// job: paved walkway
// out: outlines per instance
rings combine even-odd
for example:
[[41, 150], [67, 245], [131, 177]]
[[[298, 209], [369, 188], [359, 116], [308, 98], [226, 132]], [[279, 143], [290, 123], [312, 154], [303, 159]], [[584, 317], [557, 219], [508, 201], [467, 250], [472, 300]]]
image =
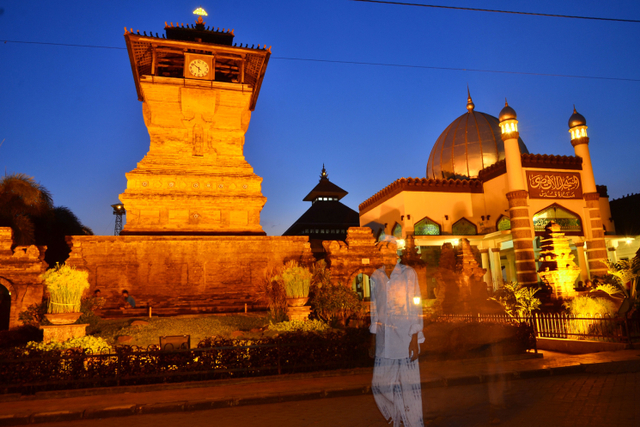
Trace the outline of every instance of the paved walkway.
[[[0, 396], [0, 426], [127, 416], [139, 414], [152, 414], [201, 411], [239, 406], [339, 397], [355, 397], [370, 393], [371, 368], [322, 373], [176, 384], [111, 388], [38, 393], [34, 396]], [[426, 360], [421, 362], [421, 373], [423, 389], [427, 394], [432, 389], [463, 385], [471, 386], [480, 384], [531, 378], [538, 380], [553, 376], [585, 373], [610, 374], [620, 374], [630, 372], [640, 372], [640, 350], [624, 350], [616, 352], [607, 352], [584, 355], [570, 355], [548, 352], [541, 353], [545, 357], [525, 358], [501, 358], [438, 362]]]

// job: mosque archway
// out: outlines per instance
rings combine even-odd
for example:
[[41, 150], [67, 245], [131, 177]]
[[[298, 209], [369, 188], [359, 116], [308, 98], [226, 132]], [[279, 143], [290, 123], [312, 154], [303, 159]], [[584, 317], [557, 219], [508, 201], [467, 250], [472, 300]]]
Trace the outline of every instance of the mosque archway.
[[568, 235], [583, 235], [582, 222], [579, 215], [555, 203], [533, 215], [533, 223], [535, 233], [541, 235], [544, 231], [546, 226], [552, 221], [560, 225], [561, 229], [560, 231]]

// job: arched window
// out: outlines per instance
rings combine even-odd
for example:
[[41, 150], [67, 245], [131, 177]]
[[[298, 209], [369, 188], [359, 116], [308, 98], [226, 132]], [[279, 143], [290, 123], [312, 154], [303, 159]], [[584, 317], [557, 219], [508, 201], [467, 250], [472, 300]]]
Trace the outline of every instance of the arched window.
[[581, 218], [576, 214], [556, 204], [554, 204], [534, 214], [533, 218], [534, 228], [535, 232], [544, 232], [546, 225], [552, 221], [560, 225], [562, 232], [582, 232]]
[[477, 235], [477, 229], [475, 225], [471, 222], [465, 218], [461, 218], [461, 219], [454, 223], [452, 227], [452, 235]]
[[393, 228], [392, 231], [392, 235], [396, 238], [401, 239], [402, 237], [402, 226], [398, 223], [396, 223]]
[[414, 224], [414, 235], [416, 236], [437, 235], [441, 235], [441, 230], [440, 225], [430, 219], [426, 217], [418, 222]]
[[496, 226], [498, 230], [502, 231], [511, 229], [511, 224], [510, 217], [503, 215], [498, 219]]

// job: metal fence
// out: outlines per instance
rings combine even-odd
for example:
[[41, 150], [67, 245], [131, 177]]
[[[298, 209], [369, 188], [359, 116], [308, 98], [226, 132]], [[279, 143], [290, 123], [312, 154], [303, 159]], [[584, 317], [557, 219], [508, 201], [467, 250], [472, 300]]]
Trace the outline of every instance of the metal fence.
[[640, 340], [640, 320], [597, 315], [580, 317], [564, 314], [535, 313], [531, 316], [521, 317], [515, 317], [504, 315], [467, 314], [463, 315], [442, 315], [433, 320], [437, 322], [481, 322], [504, 324], [514, 324], [524, 322], [532, 326], [535, 334], [536, 338], [550, 338], [571, 339], [628, 343]]

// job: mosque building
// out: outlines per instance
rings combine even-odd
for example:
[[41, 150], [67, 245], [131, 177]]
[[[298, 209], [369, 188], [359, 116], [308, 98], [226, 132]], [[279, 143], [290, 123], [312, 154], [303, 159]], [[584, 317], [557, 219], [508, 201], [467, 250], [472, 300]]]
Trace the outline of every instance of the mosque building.
[[470, 94], [467, 101], [467, 112], [456, 119], [443, 131], [431, 150], [424, 178], [402, 178], [393, 182], [359, 205], [360, 225], [371, 228], [378, 240], [389, 234], [402, 239], [412, 234], [423, 259], [430, 265], [436, 265], [440, 248], [445, 243], [457, 244], [464, 237], [479, 251], [486, 283], [493, 288], [504, 282], [516, 282], [529, 285], [537, 284], [541, 243], [540, 238], [549, 222], [555, 221], [568, 239], [580, 271], [576, 281], [606, 274], [606, 266], [601, 262], [609, 257], [615, 260], [615, 248], [621, 237], [616, 236], [606, 187], [596, 185], [589, 151], [586, 119], [574, 109], [569, 119], [570, 142], [574, 148], [575, 156], [531, 154], [519, 136], [517, 114], [506, 102], [498, 118], [476, 110]]

